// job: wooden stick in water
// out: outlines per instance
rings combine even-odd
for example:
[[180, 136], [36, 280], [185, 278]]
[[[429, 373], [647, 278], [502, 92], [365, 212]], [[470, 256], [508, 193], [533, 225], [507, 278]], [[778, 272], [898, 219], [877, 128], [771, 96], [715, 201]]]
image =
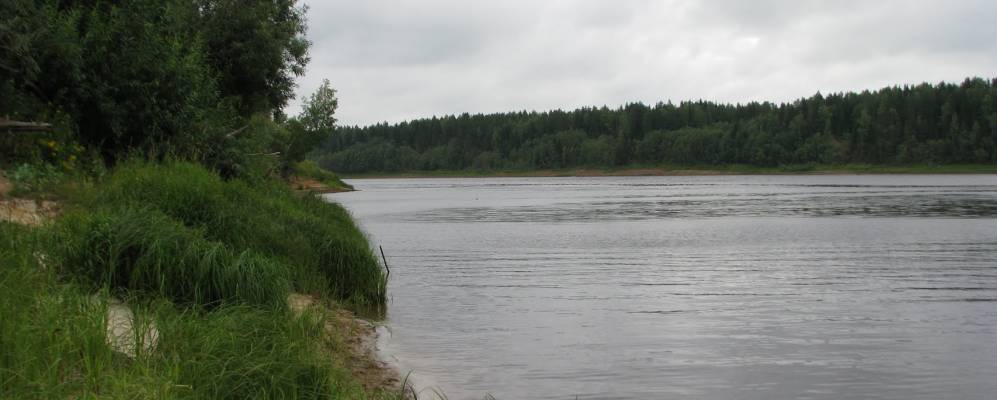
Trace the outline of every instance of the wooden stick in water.
[[383, 246], [379, 246], [380, 252], [382, 256], [382, 258], [386, 271], [387, 271], [386, 278], [390, 277], [390, 269], [386, 260], [386, 258], [383, 250]]

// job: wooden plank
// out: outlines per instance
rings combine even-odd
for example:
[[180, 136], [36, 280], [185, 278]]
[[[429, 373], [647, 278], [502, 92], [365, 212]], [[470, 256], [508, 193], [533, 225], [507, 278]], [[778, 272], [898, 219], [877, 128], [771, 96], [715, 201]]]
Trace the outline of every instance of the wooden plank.
[[33, 122], [15, 121], [0, 117], [0, 130], [4, 130], [12, 132], [39, 132], [50, 131], [52, 128], [52, 124]]

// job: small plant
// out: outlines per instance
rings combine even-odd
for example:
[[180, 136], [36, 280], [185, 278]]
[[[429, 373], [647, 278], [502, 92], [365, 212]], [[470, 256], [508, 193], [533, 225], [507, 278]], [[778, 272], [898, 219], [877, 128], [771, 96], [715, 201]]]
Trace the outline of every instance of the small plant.
[[55, 166], [50, 164], [30, 164], [26, 163], [20, 165], [7, 175], [14, 185], [14, 192], [20, 194], [31, 193], [41, 191], [56, 185], [64, 179], [65, 175], [62, 170]]
[[47, 163], [53, 166], [57, 166], [64, 171], [69, 172], [76, 170], [84, 153], [84, 148], [76, 143], [53, 140], [38, 140], [42, 150], [42, 156]]

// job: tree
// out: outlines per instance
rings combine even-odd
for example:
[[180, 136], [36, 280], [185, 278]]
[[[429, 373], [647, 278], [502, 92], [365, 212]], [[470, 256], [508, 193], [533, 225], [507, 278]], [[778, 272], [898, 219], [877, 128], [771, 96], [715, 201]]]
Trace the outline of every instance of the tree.
[[109, 162], [125, 153], [162, 154], [199, 158], [213, 150], [213, 142], [232, 124], [217, 95], [215, 73], [206, 62], [198, 35], [190, 30], [194, 9], [188, 1], [69, 2], [38, 0], [25, 9], [25, 1], [0, 2], [0, 14], [5, 15], [0, 25], [0, 61], [11, 74], [0, 75], [0, 114], [12, 113], [49, 121], [60, 115], [66, 120], [64, 130], [73, 133], [78, 141], [100, 151]]
[[304, 35], [306, 30], [305, 7], [298, 7], [295, 0], [200, 0], [196, 3], [200, 14], [197, 29], [207, 48], [207, 56], [210, 63], [219, 74], [219, 87], [223, 96], [234, 98], [242, 115], [246, 116], [259, 112], [271, 113], [280, 110], [293, 96], [294, 78], [303, 74], [305, 66], [309, 60], [308, 53], [309, 42]]
[[338, 99], [336, 96], [337, 91], [331, 87], [330, 81], [326, 78], [316, 91], [303, 101], [303, 108], [301, 113], [298, 118], [305, 129], [310, 131], [323, 133], [327, 135], [331, 134], [335, 128], [336, 119], [335, 114], [338, 107]]
[[302, 111], [299, 116], [288, 121], [288, 135], [282, 149], [283, 171], [288, 172], [295, 163], [304, 159], [307, 153], [314, 149], [327, 137], [333, 134], [336, 122], [335, 113], [338, 107], [338, 99], [336, 95], [336, 90], [332, 88], [330, 82], [326, 79], [314, 93], [304, 100]]
[[363, 149], [366, 143], [381, 142], [418, 151], [420, 162], [412, 168], [466, 168], [473, 165], [498, 164], [508, 168], [570, 168], [584, 165], [603, 168], [640, 162], [700, 165], [743, 163], [768, 166], [806, 163], [868, 162], [872, 163], [997, 162], [997, 110], [992, 99], [997, 96], [997, 80], [971, 79], [964, 83], [895, 87], [857, 93], [818, 94], [789, 103], [719, 104], [705, 101], [657, 104], [650, 108], [636, 102], [615, 109], [587, 107], [571, 111], [517, 112], [436, 117], [392, 124], [384, 123], [366, 127], [342, 127], [324, 142], [320, 154], [350, 154], [352, 149]]

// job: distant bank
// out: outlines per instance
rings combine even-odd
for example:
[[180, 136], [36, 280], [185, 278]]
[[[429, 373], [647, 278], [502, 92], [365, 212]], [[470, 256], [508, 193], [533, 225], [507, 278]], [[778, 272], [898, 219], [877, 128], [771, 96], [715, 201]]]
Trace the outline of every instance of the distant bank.
[[450, 170], [377, 172], [342, 174], [342, 178], [431, 178], [454, 177], [587, 177], [610, 176], [692, 176], [715, 175], [776, 175], [809, 174], [817, 175], [830, 174], [997, 174], [997, 165], [981, 164], [927, 165], [909, 165], [901, 166], [854, 164], [841, 165], [802, 165], [771, 167], [760, 167], [745, 165], [711, 166], [636, 166], [606, 169], [596, 168], [545, 169], [537, 170]]
[[[321, 167], [342, 174], [371, 173], [377, 171], [470, 170], [499, 171], [568, 170], [590, 168], [613, 170], [628, 166], [692, 165], [712, 169], [725, 165], [775, 166], [786, 165], [922, 165], [997, 164], [997, 93], [997, 79], [970, 78], [960, 83], [948, 83], [895, 86], [873, 91], [819, 94], [789, 103], [760, 103], [732, 104], [703, 101], [653, 104], [631, 103], [615, 108], [589, 107], [572, 110], [527, 111], [486, 114], [462, 114], [358, 127], [338, 126], [310, 156]], [[736, 167], [732, 173], [756, 173], [757, 169]], [[782, 172], [778, 167], [762, 172]]]

